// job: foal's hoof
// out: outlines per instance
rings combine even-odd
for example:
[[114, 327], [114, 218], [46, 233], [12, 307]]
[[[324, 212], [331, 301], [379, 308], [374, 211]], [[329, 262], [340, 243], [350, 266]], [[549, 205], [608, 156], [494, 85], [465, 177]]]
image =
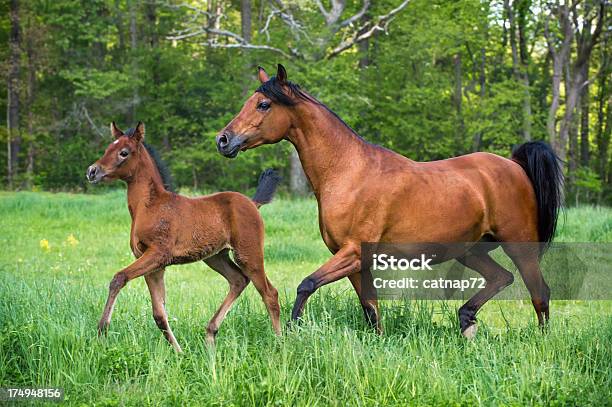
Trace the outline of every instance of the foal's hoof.
[[107, 336], [109, 326], [108, 324], [100, 323], [97, 330], [98, 336], [99, 337]]
[[462, 335], [466, 338], [470, 340], [474, 339], [475, 335], [476, 337], [477, 329], [477, 325], [478, 324], [474, 323], [462, 331]]
[[213, 335], [207, 334], [206, 337], [206, 343], [208, 347], [214, 348], [215, 346], [215, 336]]

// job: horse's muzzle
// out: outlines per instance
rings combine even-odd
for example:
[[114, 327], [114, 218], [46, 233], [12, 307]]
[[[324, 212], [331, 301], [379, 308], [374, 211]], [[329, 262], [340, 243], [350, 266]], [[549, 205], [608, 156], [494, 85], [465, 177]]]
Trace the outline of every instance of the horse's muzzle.
[[246, 140], [241, 136], [239, 136], [232, 132], [226, 130], [219, 134], [216, 138], [216, 143], [218, 151], [224, 156], [230, 158], [235, 158], [238, 154], [241, 148], [244, 144]]
[[88, 167], [86, 175], [87, 179], [89, 182], [94, 184], [100, 182], [105, 175], [106, 175], [104, 171], [96, 164], [95, 164]]

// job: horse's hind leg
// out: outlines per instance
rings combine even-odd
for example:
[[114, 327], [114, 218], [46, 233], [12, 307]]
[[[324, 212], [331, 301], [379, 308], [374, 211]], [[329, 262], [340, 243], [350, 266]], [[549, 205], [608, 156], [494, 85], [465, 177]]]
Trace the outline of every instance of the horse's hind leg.
[[522, 244], [511, 244], [503, 245], [504, 250], [516, 265], [527, 288], [530, 294], [532, 301], [538, 320], [539, 325], [542, 326], [549, 320], [549, 308], [550, 290], [544, 279], [539, 265], [540, 249], [538, 243], [528, 243]]
[[368, 300], [363, 297], [361, 285], [361, 273], [357, 271], [357, 273], [349, 275], [348, 277], [354, 288], [358, 296], [363, 309], [364, 315], [366, 320], [371, 327], [375, 329], [378, 334], [382, 334], [382, 326], [380, 322], [378, 304], [377, 300], [375, 299]]
[[164, 277], [165, 269], [161, 269], [149, 274], [144, 277], [150, 292], [152, 303], [153, 317], [155, 322], [166, 338], [178, 353], [182, 351], [169, 325], [167, 314], [165, 307], [165, 292]]
[[230, 259], [227, 248], [221, 252], [203, 261], [207, 264], [207, 265], [220, 274], [228, 281], [229, 287], [229, 292], [214, 315], [209, 322], [207, 328], [206, 340], [210, 345], [214, 344], [216, 335], [221, 324], [227, 314], [235, 301], [240, 295], [249, 283], [249, 279], [243, 274], [238, 266]]
[[461, 334], [468, 338], [473, 338], [476, 333], [476, 314], [481, 307], [501, 290], [513, 282], [513, 275], [493, 260], [486, 251], [474, 251], [468, 253], [462, 257], [456, 259], [461, 263], [467, 267], [474, 270], [483, 276], [486, 281], [486, 286], [479, 291], [462, 306], [458, 312], [460, 322]]

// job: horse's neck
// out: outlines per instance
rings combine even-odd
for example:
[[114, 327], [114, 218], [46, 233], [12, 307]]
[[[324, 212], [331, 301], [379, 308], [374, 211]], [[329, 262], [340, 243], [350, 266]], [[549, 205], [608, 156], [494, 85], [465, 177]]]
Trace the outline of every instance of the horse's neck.
[[295, 120], [294, 126], [290, 130], [287, 138], [295, 146], [305, 173], [311, 184], [315, 194], [319, 199], [323, 185], [327, 185], [334, 179], [342, 179], [344, 173], [358, 171], [360, 166], [365, 162], [362, 158], [366, 155], [369, 145], [324, 107], [307, 103], [297, 108], [299, 113]]
[[128, 204], [132, 218], [134, 219], [140, 211], [153, 204], [163, 196], [167, 192], [164, 187], [161, 177], [152, 159], [144, 147], [142, 148], [140, 160], [133, 175], [126, 181], [128, 186], [127, 190]]

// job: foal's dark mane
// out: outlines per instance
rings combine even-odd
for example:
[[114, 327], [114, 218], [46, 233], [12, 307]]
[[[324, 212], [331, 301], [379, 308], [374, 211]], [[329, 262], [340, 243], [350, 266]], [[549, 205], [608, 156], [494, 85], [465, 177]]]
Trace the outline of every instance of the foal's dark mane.
[[[172, 178], [169, 170], [166, 164], [162, 160], [158, 152], [150, 145], [146, 143], [142, 143], [152, 159], [161, 178], [163, 183], [166, 190], [171, 192], [175, 192]], [[135, 128], [129, 128], [125, 133], [126, 136], [131, 137], [135, 133]]]
[[[362, 137], [333, 111], [326, 105], [302, 90], [299, 85], [292, 82], [291, 81], [279, 82], [275, 76], [273, 76], [255, 91], [261, 93], [272, 100], [285, 106], [294, 106], [300, 101], [307, 101], [324, 108], [330, 113], [355, 135], [360, 138]], [[285, 86], [288, 91], [285, 90]]]

